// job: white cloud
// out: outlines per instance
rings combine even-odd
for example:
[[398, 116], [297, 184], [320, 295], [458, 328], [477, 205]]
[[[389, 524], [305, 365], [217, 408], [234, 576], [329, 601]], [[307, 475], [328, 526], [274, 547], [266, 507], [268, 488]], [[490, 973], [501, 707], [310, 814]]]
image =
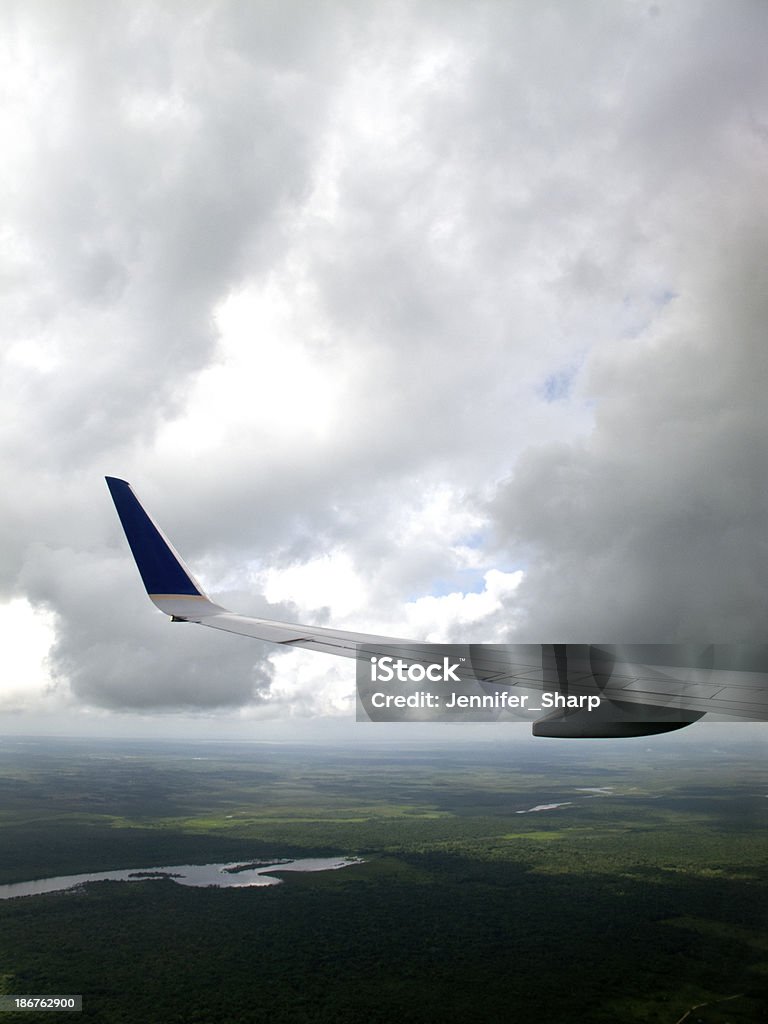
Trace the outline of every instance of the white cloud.
[[307, 562], [281, 569], [269, 569], [261, 575], [261, 588], [266, 600], [272, 603], [289, 602], [295, 605], [303, 616], [310, 615], [320, 609], [336, 622], [345, 621], [352, 617], [368, 604], [371, 596], [362, 575], [357, 571], [349, 554], [343, 551], [333, 551]]
[[216, 452], [239, 447], [255, 439], [272, 454], [287, 452], [300, 445], [314, 449], [328, 441], [336, 424], [349, 384], [349, 373], [320, 324], [311, 298], [299, 279], [289, 276], [287, 281], [268, 280], [263, 287], [248, 286], [229, 295], [213, 312], [219, 340], [210, 365], [198, 374], [186, 394], [183, 412], [159, 431], [157, 446], [160, 459], [169, 462], [179, 458], [215, 457]]
[[[525, 575], [522, 570], [509, 573], [493, 569], [483, 574], [484, 585], [482, 591], [465, 593], [458, 591], [440, 596], [425, 596], [407, 604], [405, 610], [408, 626], [408, 636], [415, 636], [428, 642], [472, 642], [482, 643], [505, 642], [515, 619], [512, 597]], [[501, 621], [498, 613], [503, 613]]]
[[8, 711], [20, 710], [43, 706], [47, 697], [51, 697], [51, 679], [47, 664], [47, 657], [55, 638], [55, 627], [54, 616], [51, 612], [34, 608], [26, 599], [18, 598], [4, 603], [0, 610], [0, 621], [2, 625], [2, 678], [0, 682], [0, 709]]

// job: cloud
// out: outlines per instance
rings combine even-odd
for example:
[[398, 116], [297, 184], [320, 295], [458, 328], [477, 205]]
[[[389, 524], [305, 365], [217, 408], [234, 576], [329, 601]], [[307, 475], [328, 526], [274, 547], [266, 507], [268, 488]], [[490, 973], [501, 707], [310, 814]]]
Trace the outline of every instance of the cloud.
[[[493, 569], [483, 574], [483, 588], [478, 592], [466, 592], [456, 591], [440, 596], [427, 595], [409, 603], [405, 608], [410, 630], [408, 636], [416, 636], [427, 642], [465, 642], [470, 638], [477, 643], [490, 643], [504, 640], [511, 624], [510, 607], [510, 597], [517, 590], [524, 576], [522, 569], [510, 574]], [[482, 631], [482, 637], [478, 635], [478, 630]]]
[[587, 366], [585, 390], [597, 410], [594, 431], [583, 440], [531, 447], [494, 499], [493, 512], [503, 543], [527, 552], [532, 564], [519, 593], [525, 631], [570, 640], [621, 638], [645, 642], [709, 641], [758, 642], [764, 639], [768, 610], [767, 572], [768, 462], [763, 441], [768, 427], [762, 384], [767, 370], [764, 335], [768, 305], [759, 281], [768, 251], [768, 208], [757, 190], [748, 190], [739, 199], [712, 209], [707, 224], [679, 224], [678, 245], [688, 235], [688, 258], [672, 282], [678, 297], [658, 309], [650, 324], [636, 338], [622, 338], [594, 349]]
[[27, 600], [15, 599], [4, 606], [0, 611], [5, 629], [3, 640], [3, 676], [0, 688], [0, 709], [6, 713], [25, 713], [31, 705], [45, 706], [51, 696], [45, 658], [55, 635], [51, 614], [37, 613]]
[[103, 485], [104, 473], [127, 476], [207, 586], [239, 610], [389, 632], [408, 630], [544, 639], [756, 638], [764, 615], [763, 324], [761, 269], [765, 258], [764, 6], [501, 4], [187, 4], [183, 18], [163, 4], [90, 4], [52, 3], [6, 5], [3, 12], [3, 199], [0, 550], [0, 592], [54, 616], [51, 676], [77, 707], [156, 710], [241, 708], [254, 716], [340, 713], [352, 675], [271, 657], [268, 648], [165, 623], [146, 604]]

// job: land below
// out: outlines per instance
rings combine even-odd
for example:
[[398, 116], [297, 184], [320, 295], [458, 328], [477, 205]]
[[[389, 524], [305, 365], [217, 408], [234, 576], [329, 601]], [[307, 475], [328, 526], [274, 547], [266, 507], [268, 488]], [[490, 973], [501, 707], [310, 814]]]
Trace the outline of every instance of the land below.
[[[740, 1024], [768, 1020], [768, 793], [763, 750], [733, 743], [721, 749], [610, 743], [355, 750], [246, 744], [109, 742], [8, 738], [0, 742], [0, 884], [89, 872], [148, 869], [159, 864], [258, 863], [294, 858], [344, 856], [364, 859], [341, 870], [306, 874], [283, 872], [283, 884], [261, 888], [189, 888], [166, 878], [96, 882], [76, 890], [5, 900], [0, 903], [0, 993], [83, 995], [82, 1021], [180, 1024], [400, 1022], [454, 1024], [676, 1023], [695, 1005], [687, 1021]], [[25, 1012], [6, 1019], [50, 1022], [50, 1013]]]

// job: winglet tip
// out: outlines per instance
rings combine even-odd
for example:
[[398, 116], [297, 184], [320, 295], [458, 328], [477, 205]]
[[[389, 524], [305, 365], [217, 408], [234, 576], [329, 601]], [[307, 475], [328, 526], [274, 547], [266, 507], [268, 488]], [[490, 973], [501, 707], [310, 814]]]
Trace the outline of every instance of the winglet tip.
[[204, 592], [172, 545], [146, 511], [127, 482], [113, 477], [105, 477], [128, 542], [148, 594], [154, 600], [156, 595], [163, 596], [205, 597]]
[[111, 493], [117, 488], [123, 487], [131, 489], [129, 482], [121, 478], [107, 475], [104, 478]]

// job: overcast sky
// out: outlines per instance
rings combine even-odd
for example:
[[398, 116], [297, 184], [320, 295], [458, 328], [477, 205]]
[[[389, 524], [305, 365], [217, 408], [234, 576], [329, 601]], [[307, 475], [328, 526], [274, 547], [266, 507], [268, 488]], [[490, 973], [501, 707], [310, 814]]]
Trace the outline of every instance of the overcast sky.
[[351, 663], [168, 623], [146, 599], [103, 481], [104, 474], [127, 478], [215, 598], [235, 611], [432, 640], [587, 642], [765, 641], [768, 618], [768, 283], [768, 4], [755, 2], [413, 0], [409, 2], [43, 2], [6, 0], [0, 7], [2, 405], [0, 730], [313, 737], [354, 732]]

